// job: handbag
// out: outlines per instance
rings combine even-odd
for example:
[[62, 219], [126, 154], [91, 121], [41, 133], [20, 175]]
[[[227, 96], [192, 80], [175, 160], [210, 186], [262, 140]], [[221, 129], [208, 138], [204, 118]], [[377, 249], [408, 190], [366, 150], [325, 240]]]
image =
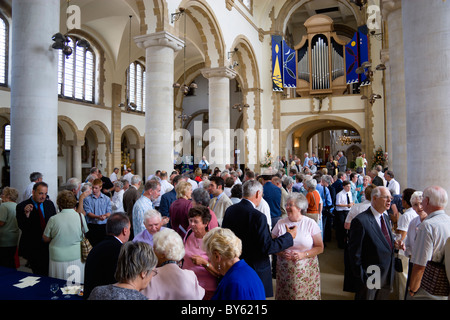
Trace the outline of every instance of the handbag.
[[83, 237], [80, 243], [81, 255], [81, 260], [83, 263], [86, 262], [87, 257], [92, 248], [92, 246], [89, 241], [86, 237], [84, 230], [83, 220], [82, 219], [81, 215], [80, 213], [81, 228], [83, 235]]
[[440, 262], [428, 261], [421, 281], [421, 287], [425, 290], [432, 295], [441, 296], [448, 296], [450, 292], [450, 285], [447, 276], [444, 263]]

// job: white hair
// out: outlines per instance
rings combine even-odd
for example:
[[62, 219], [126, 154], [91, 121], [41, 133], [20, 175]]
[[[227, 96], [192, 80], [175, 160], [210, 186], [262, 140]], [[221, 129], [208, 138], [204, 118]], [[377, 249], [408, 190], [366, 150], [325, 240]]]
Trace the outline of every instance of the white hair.
[[416, 191], [411, 195], [410, 202], [411, 204], [421, 202], [423, 198], [423, 192], [421, 191]]
[[423, 194], [423, 198], [427, 197], [429, 200], [430, 205], [437, 207], [444, 208], [447, 206], [448, 200], [448, 195], [446, 191], [442, 188], [438, 186], [431, 186], [424, 189]]
[[247, 180], [243, 185], [243, 197], [245, 198], [249, 198], [253, 196], [258, 192], [256, 191], [260, 191], [261, 195], [263, 192], [263, 186], [256, 180]]
[[158, 217], [161, 222], [162, 218], [161, 213], [154, 209], [150, 209], [146, 211], [144, 215], [144, 225], [147, 220], [147, 219], [151, 219], [155, 217]]
[[185, 250], [182, 238], [177, 232], [169, 228], [165, 228], [156, 233], [153, 237], [153, 248], [156, 253], [164, 254], [168, 260], [179, 261], [183, 258], [185, 254]]

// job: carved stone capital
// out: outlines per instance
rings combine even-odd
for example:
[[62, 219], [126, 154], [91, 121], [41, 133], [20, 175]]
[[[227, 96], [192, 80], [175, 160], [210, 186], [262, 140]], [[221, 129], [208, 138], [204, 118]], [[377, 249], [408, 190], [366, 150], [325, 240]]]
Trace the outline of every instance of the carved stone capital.
[[172, 48], [175, 52], [181, 50], [184, 46], [184, 42], [180, 39], [169, 33], [165, 31], [153, 33], [151, 34], [138, 36], [134, 38], [136, 45], [140, 48], [146, 49], [153, 46], [159, 46], [168, 47]]
[[232, 79], [236, 77], [236, 71], [233, 70], [227, 67], [218, 67], [216, 68], [206, 68], [201, 70], [202, 75], [207, 79], [215, 77], [224, 77], [230, 79]]

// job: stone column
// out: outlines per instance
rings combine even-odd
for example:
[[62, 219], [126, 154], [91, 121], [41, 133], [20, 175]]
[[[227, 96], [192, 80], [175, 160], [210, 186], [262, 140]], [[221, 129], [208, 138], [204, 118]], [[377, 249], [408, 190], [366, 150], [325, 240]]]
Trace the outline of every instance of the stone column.
[[405, 74], [403, 52], [403, 36], [402, 15], [401, 0], [389, 1], [383, 0], [383, 16], [388, 25], [389, 53], [389, 76], [390, 87], [389, 94], [387, 101], [387, 113], [390, 117], [387, 125], [389, 126], [391, 146], [389, 156], [389, 169], [393, 171], [395, 175], [395, 179], [400, 183], [401, 191], [407, 187], [407, 168], [405, 164], [407, 161], [407, 153], [406, 132], [407, 128], [406, 115], [405, 80]]
[[135, 37], [135, 41], [138, 47], [146, 49], [146, 95], [145, 136], [145, 177], [159, 169], [169, 172], [173, 171], [173, 154], [174, 144], [173, 140], [174, 122], [174, 96], [173, 92], [174, 72], [174, 58], [175, 52], [183, 49], [183, 42], [176, 37], [165, 31], [151, 34]]
[[55, 202], [58, 190], [57, 181], [57, 122], [58, 108], [57, 85], [58, 51], [51, 48], [53, 35], [59, 31], [60, 23], [60, 0], [24, 0], [12, 2], [12, 51], [10, 68], [11, 76], [11, 186], [18, 189], [21, 194], [29, 183], [29, 174], [37, 170], [43, 174], [45, 182], [49, 185], [48, 192], [51, 199]]
[[450, 191], [450, 172], [445, 165], [450, 156], [450, 149], [447, 144], [450, 139], [450, 102], [449, 98], [450, 86], [450, 60], [448, 56], [450, 49], [450, 1], [435, 1], [408, 0], [402, 2], [404, 57], [406, 106], [407, 130], [407, 143], [408, 187], [422, 190], [429, 185], [439, 185], [445, 189]]
[[216, 166], [223, 170], [225, 165], [232, 161], [230, 134], [230, 80], [237, 76], [235, 71], [226, 67], [220, 67], [216, 68], [207, 68], [201, 70], [203, 76], [209, 80], [209, 132], [208, 160], [212, 168]]
[[73, 166], [72, 164], [73, 170], [73, 177], [77, 177], [82, 181], [87, 177], [82, 177], [82, 166], [81, 147], [84, 143], [84, 140], [83, 142], [79, 141], [75, 142], [74, 141], [72, 153], [73, 158], [72, 160]]

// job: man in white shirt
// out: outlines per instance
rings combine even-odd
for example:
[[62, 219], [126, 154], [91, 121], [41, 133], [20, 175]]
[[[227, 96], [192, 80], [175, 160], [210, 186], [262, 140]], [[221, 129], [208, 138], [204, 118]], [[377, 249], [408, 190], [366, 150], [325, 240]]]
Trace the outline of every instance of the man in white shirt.
[[128, 180], [130, 185], [131, 185], [131, 178], [133, 177], [132, 170], [131, 168], [127, 168], [127, 173], [122, 177], [127, 180]]
[[25, 190], [23, 194], [23, 196], [21, 200], [22, 201], [28, 200], [32, 195], [32, 192], [34, 184], [39, 182], [43, 181], [43, 174], [39, 172], [34, 172], [30, 174], [30, 183]]
[[119, 173], [119, 168], [114, 168], [114, 169], [109, 178], [110, 178], [111, 182], [113, 183], [118, 180], [117, 174]]
[[344, 227], [345, 221], [349, 212], [350, 208], [355, 204], [352, 198], [351, 189], [351, 181], [343, 181], [343, 190], [339, 192], [336, 196], [335, 208], [336, 230], [336, 236], [339, 248], [344, 248], [346, 241], [346, 231]]
[[396, 195], [400, 195], [400, 186], [398, 182], [394, 179], [394, 173], [391, 171], [389, 170], [385, 172], [384, 177], [386, 181], [386, 186], [389, 190], [391, 192], [392, 196]]
[[376, 185], [368, 185], [364, 191], [365, 196], [365, 200], [363, 202], [355, 204], [355, 205], [351, 207], [345, 221], [344, 227], [348, 230], [350, 229], [352, 219], [356, 217], [359, 214], [367, 210], [371, 205], [371, 193], [373, 189], [377, 187]]
[[160, 175], [160, 179], [159, 181], [161, 185], [161, 188], [160, 195], [153, 203], [154, 206], [156, 210], [159, 210], [160, 203], [162, 195], [163, 195], [167, 192], [171, 191], [173, 189], [173, 185], [169, 183], [167, 179], [168, 177], [168, 175], [166, 171], [161, 171]]

